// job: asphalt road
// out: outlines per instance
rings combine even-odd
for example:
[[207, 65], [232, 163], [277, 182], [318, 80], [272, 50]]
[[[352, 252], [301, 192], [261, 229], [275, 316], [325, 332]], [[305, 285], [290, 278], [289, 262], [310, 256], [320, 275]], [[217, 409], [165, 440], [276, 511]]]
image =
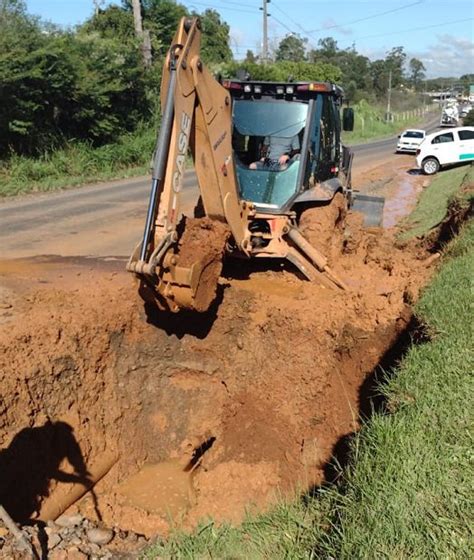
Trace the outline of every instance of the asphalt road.
[[[117, 181], [51, 193], [21, 197], [0, 203], [0, 258], [15, 258], [42, 255], [83, 256], [103, 257], [110, 256], [128, 256], [142, 236], [150, 188], [150, 179], [141, 178]], [[387, 158], [394, 157], [395, 137], [354, 147], [354, 173], [371, 164], [375, 165]], [[185, 176], [182, 194], [182, 209], [187, 214], [192, 213], [198, 194], [195, 175], [191, 170]], [[436, 129], [436, 122], [431, 122], [426, 129]]]
[[[397, 138], [389, 138], [355, 146], [352, 147], [355, 153], [354, 162], [355, 168], [363, 162], [368, 161], [393, 153], [396, 146]], [[434, 118], [432, 118], [427, 122], [425, 126], [419, 126], [422, 128], [429, 134], [435, 131], [439, 128], [439, 117], [438, 115]]]

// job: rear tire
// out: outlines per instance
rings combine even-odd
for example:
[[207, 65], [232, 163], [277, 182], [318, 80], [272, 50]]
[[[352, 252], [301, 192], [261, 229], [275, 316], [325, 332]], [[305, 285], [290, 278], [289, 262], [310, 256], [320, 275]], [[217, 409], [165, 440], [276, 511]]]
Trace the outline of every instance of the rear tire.
[[423, 159], [422, 166], [423, 172], [427, 175], [431, 175], [435, 174], [439, 171], [440, 165], [437, 159], [433, 157], [429, 157], [424, 160]]

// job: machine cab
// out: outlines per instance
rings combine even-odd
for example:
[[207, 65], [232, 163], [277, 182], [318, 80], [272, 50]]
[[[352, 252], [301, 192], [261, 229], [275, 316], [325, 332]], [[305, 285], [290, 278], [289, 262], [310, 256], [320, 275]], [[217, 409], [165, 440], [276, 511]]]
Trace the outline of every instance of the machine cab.
[[[338, 175], [341, 157], [340, 135], [341, 131], [340, 110], [342, 91], [339, 87], [328, 83], [287, 83], [224, 81], [223, 85], [229, 90], [233, 99], [233, 145], [236, 174], [241, 198], [252, 202], [263, 212], [276, 213], [288, 211], [304, 192]], [[285, 154], [285, 161], [282, 165], [278, 158]]]

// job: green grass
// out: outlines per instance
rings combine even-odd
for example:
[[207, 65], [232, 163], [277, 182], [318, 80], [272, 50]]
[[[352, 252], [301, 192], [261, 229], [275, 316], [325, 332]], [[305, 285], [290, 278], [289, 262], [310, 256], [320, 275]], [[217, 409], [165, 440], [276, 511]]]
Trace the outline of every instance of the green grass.
[[472, 557], [474, 504], [473, 497], [473, 422], [474, 368], [472, 315], [469, 304], [472, 300], [472, 272], [474, 268], [474, 223], [471, 222], [450, 247], [443, 267], [416, 307], [417, 314], [432, 335], [431, 343], [412, 347], [401, 366], [388, 384], [381, 389], [387, 398], [390, 415], [375, 415], [357, 438], [354, 464], [347, 474], [343, 491], [334, 496], [333, 530], [320, 537], [317, 547], [323, 557], [345, 558], [410, 559], [466, 559]]
[[[31, 157], [12, 155], [8, 160], [0, 161], [0, 198], [33, 192], [42, 192], [77, 186], [92, 182], [128, 177], [147, 173], [156, 138], [156, 130], [141, 127], [136, 132], [122, 136], [114, 143], [95, 148], [84, 142], [71, 142], [63, 148], [49, 151], [38, 157]], [[355, 106], [355, 131], [344, 134], [344, 141], [351, 144], [394, 135], [408, 126], [413, 126], [418, 123], [422, 117], [418, 117], [392, 123], [384, 123], [382, 108], [375, 109], [363, 100]]]
[[[355, 117], [354, 128], [353, 132], [343, 132], [343, 141], [349, 145], [363, 143], [372, 140], [394, 136], [407, 128], [420, 126], [427, 119], [427, 115], [421, 116], [411, 116], [402, 120], [403, 113], [396, 113], [397, 120], [393, 122], [385, 122], [384, 116], [385, 112], [383, 108], [367, 104], [364, 100], [354, 106]], [[437, 111], [436, 107], [430, 107], [430, 111]]]
[[[474, 225], [472, 221], [464, 226], [459, 236], [445, 249], [442, 268], [417, 304], [415, 312], [430, 336], [430, 342], [411, 347], [399, 367], [379, 389], [386, 398], [386, 414], [375, 413], [352, 442], [351, 465], [342, 472], [339, 485], [320, 490], [317, 495], [304, 501], [298, 498], [288, 503], [282, 502], [268, 514], [250, 517], [240, 527], [218, 526], [209, 522], [190, 535], [175, 531], [168, 540], [157, 543], [147, 551], [144, 558], [265, 560], [318, 558], [343, 560], [362, 559], [465, 559], [472, 558], [474, 506], [473, 446], [474, 368], [472, 313], [472, 272], [474, 268]], [[437, 196], [438, 204], [446, 208], [444, 199]], [[436, 204], [432, 210], [441, 211]]]
[[148, 171], [155, 140], [155, 131], [148, 129], [140, 129], [134, 133], [120, 137], [116, 143], [94, 148], [84, 143], [72, 143], [62, 149], [46, 153], [40, 157], [34, 158], [14, 155], [7, 161], [0, 163], [0, 197], [10, 196], [32, 192], [41, 192], [79, 185], [94, 181], [105, 180], [143, 174]]
[[400, 236], [401, 241], [423, 235], [433, 228], [439, 225], [445, 217], [448, 206], [455, 196], [461, 205], [468, 203], [468, 197], [472, 196], [472, 192], [460, 193], [459, 186], [461, 183], [474, 185], [474, 166], [472, 165], [467, 167], [465, 166], [444, 171], [435, 176], [430, 185], [422, 192], [416, 208], [403, 223], [403, 232]]

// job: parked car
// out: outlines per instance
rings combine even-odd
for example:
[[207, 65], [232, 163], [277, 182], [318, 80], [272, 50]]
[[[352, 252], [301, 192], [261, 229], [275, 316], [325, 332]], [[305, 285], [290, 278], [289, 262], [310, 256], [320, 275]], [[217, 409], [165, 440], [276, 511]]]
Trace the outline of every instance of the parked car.
[[426, 136], [425, 130], [415, 129], [407, 129], [401, 134], [397, 137], [399, 138], [396, 151], [399, 152], [416, 152], [417, 149]]
[[466, 117], [468, 113], [472, 110], [472, 105], [468, 104], [461, 106], [460, 115], [461, 119], [462, 118]]
[[427, 136], [417, 150], [416, 155], [416, 163], [423, 171], [427, 175], [435, 174], [442, 167], [462, 162], [474, 161], [474, 127], [469, 126], [467, 127], [458, 127], [447, 130], [436, 132]]

